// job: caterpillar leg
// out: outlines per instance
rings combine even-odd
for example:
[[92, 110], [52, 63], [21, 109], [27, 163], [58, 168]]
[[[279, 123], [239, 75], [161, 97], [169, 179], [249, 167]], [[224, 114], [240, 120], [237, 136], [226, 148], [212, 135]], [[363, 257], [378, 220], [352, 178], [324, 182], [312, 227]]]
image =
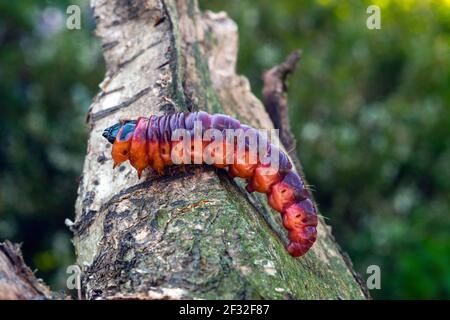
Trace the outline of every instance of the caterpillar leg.
[[277, 183], [281, 180], [281, 176], [278, 170], [275, 169], [269, 165], [258, 165], [255, 169], [253, 176], [248, 180], [249, 182], [247, 186], [247, 191], [252, 192], [256, 191], [256, 192], [268, 194], [271, 190], [273, 185]]

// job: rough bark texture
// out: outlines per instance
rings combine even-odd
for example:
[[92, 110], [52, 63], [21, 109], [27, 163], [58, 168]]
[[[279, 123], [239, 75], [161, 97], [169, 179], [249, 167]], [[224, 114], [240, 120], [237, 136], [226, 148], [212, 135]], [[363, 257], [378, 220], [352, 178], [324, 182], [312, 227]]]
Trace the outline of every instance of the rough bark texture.
[[294, 259], [284, 250], [285, 232], [281, 227], [279, 215], [267, 206], [265, 196], [246, 194], [241, 182], [229, 180], [224, 173], [210, 168], [173, 169], [169, 176], [158, 177], [148, 172], [141, 181], [128, 163], [113, 171], [109, 144], [101, 137], [102, 129], [122, 119], [174, 111], [202, 110], [229, 114], [257, 128], [273, 128], [273, 124], [260, 101], [252, 94], [247, 79], [235, 74], [238, 42], [236, 25], [223, 13], [200, 12], [195, 1], [155, 0], [91, 0], [97, 25], [96, 34], [101, 40], [108, 71], [87, 117], [91, 129], [76, 209], [76, 220], [72, 227], [78, 263], [83, 269], [82, 285], [87, 298], [136, 298], [141, 299], [164, 298], [211, 298], [215, 299], [272, 298], [276, 299], [327, 298], [366, 298], [349, 264], [343, 257], [330, 234], [329, 228], [320, 220], [317, 243], [305, 257]]
[[33, 272], [25, 265], [20, 249], [19, 245], [7, 241], [0, 244], [0, 300], [25, 300], [38, 299], [38, 300], [51, 298], [51, 294], [49, 289], [41, 280], [36, 278]]

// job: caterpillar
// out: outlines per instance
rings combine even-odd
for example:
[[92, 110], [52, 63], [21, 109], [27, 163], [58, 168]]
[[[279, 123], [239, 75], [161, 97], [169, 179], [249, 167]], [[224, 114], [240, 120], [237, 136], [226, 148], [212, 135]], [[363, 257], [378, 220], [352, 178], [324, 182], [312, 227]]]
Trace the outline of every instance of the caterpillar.
[[[275, 145], [268, 142], [267, 138], [257, 130], [227, 115], [219, 114], [211, 115], [202, 111], [196, 112], [174, 113], [160, 116], [140, 117], [136, 120], [124, 120], [104, 130], [103, 135], [112, 145], [111, 154], [115, 167], [128, 160], [137, 171], [139, 179], [143, 170], [149, 167], [163, 175], [166, 167], [174, 165], [185, 165], [193, 162], [197, 164], [208, 164], [226, 170], [231, 177], [238, 177], [247, 180], [247, 192], [257, 192], [266, 194], [270, 206], [281, 214], [284, 227], [287, 229], [289, 242], [286, 247], [290, 255], [296, 257], [304, 255], [316, 241], [318, 218], [308, 190], [303, 180], [293, 169], [288, 156]], [[255, 142], [260, 153], [255, 153]]]

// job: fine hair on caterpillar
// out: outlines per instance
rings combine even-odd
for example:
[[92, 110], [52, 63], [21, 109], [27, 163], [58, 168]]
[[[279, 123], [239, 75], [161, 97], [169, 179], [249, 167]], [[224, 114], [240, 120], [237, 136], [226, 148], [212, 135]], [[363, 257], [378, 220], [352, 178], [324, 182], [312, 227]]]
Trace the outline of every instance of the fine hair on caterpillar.
[[122, 121], [104, 130], [103, 135], [112, 145], [112, 156], [114, 167], [128, 160], [137, 171], [140, 178], [144, 169], [150, 167], [161, 175], [165, 173], [165, 168], [172, 165], [205, 164], [226, 170], [231, 177], [237, 177], [247, 180], [247, 192], [257, 192], [266, 194], [269, 205], [282, 215], [283, 225], [288, 231], [289, 243], [286, 248], [291, 255], [296, 257], [305, 254], [316, 240], [318, 220], [315, 207], [311, 200], [309, 191], [300, 175], [294, 171], [291, 161], [285, 152], [281, 150], [278, 144], [278, 130], [258, 130], [243, 124], [229, 116], [221, 114], [209, 114], [205, 112], [193, 112], [191, 113], [176, 113], [159, 116], [141, 117], [136, 120]]

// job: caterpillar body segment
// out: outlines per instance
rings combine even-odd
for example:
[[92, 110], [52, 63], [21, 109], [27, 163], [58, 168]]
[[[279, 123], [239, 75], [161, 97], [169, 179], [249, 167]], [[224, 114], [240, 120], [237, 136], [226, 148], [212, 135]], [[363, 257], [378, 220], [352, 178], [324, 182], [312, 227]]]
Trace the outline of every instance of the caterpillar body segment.
[[[228, 115], [216, 114], [211, 115], [202, 111], [190, 113], [176, 113], [160, 116], [141, 117], [136, 120], [123, 121], [104, 130], [103, 136], [112, 144], [112, 156], [115, 167], [127, 160], [137, 170], [139, 178], [145, 168], [149, 167], [163, 175], [167, 166], [182, 165], [191, 163], [212, 165], [218, 168], [227, 169], [230, 176], [242, 178], [247, 181], [246, 189], [250, 192], [259, 192], [267, 195], [269, 205], [282, 215], [283, 225], [287, 230], [289, 242], [286, 249], [294, 257], [303, 256], [316, 241], [318, 220], [315, 208], [302, 178], [292, 169], [292, 165], [287, 155], [275, 145], [268, 143], [268, 139], [253, 128], [243, 124]], [[227, 134], [230, 130], [236, 133], [230, 140]], [[255, 140], [260, 153], [253, 152]], [[267, 159], [276, 160], [275, 165]]]

